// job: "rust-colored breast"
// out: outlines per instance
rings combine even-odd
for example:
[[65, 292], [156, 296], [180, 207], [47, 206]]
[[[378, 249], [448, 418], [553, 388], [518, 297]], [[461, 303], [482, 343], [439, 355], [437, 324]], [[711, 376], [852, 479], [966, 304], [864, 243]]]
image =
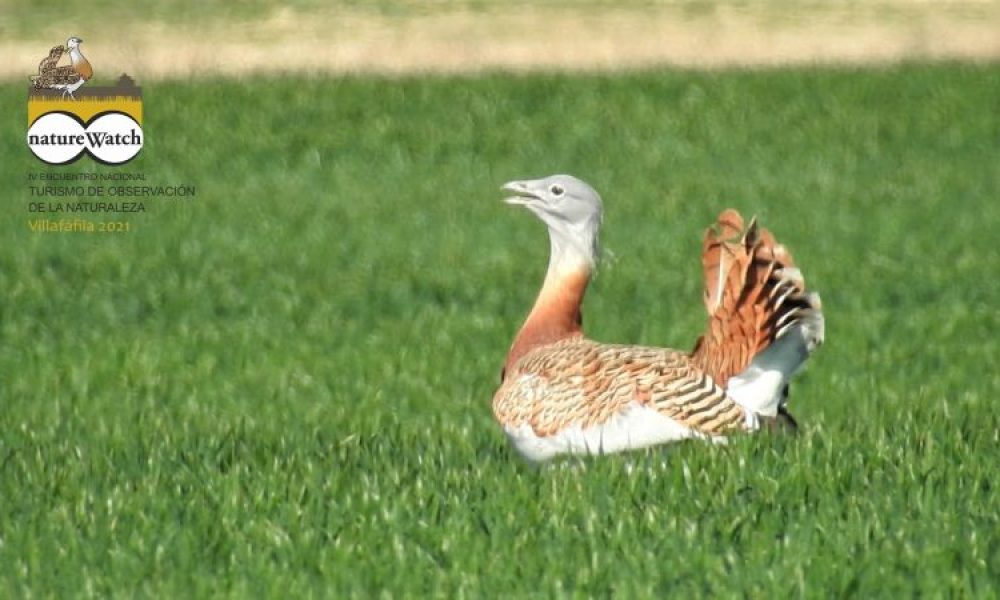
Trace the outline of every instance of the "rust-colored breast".
[[85, 58], [77, 65], [76, 70], [77, 72], [85, 81], [91, 79], [93, 75], [93, 70], [89, 62]]

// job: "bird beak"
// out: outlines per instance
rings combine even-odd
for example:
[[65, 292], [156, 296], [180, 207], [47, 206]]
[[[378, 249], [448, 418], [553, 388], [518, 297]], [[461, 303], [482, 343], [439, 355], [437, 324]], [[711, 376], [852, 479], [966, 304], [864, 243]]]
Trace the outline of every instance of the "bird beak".
[[540, 199], [537, 195], [530, 190], [526, 182], [518, 181], [511, 181], [502, 186], [500, 190], [514, 194], [503, 199], [505, 203], [513, 205], [529, 205], [531, 201]]

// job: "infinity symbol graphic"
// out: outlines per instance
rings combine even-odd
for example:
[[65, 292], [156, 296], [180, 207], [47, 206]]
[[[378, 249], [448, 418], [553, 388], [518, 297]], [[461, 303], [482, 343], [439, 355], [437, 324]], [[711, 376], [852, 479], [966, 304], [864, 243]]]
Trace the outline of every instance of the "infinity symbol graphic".
[[134, 158], [142, 148], [144, 138], [141, 126], [130, 115], [117, 111], [108, 111], [96, 115], [85, 124], [77, 115], [62, 111], [53, 111], [38, 117], [27, 130], [27, 142], [30, 149], [41, 161], [54, 165], [64, 165], [74, 162], [86, 153], [100, 163], [112, 165], [122, 164]]

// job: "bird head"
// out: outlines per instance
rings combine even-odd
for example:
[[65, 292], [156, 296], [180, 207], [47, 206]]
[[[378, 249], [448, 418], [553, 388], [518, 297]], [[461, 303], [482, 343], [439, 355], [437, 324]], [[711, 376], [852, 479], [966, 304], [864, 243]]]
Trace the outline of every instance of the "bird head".
[[603, 205], [599, 194], [588, 183], [569, 175], [554, 175], [542, 179], [507, 182], [501, 189], [512, 194], [504, 199], [506, 203], [525, 206], [547, 225], [553, 245], [553, 250], [575, 250], [592, 265], [596, 264], [598, 235], [603, 213]]
[[77, 48], [83, 40], [76, 37], [72, 37], [67, 40], [66, 47], [71, 50]]

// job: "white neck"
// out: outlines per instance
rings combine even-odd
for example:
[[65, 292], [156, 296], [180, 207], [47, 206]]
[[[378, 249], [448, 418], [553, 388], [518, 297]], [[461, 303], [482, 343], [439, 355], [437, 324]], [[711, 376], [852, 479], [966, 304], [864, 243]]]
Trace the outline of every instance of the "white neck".
[[83, 56], [81, 52], [78, 47], [70, 49], [70, 55], [71, 63], [75, 65], [82, 60], [83, 60]]
[[550, 256], [546, 280], [559, 277], [568, 273], [583, 271], [590, 272], [596, 267], [598, 260], [598, 232], [599, 222], [588, 222], [581, 226], [568, 225], [562, 223], [549, 225], [550, 249]]

